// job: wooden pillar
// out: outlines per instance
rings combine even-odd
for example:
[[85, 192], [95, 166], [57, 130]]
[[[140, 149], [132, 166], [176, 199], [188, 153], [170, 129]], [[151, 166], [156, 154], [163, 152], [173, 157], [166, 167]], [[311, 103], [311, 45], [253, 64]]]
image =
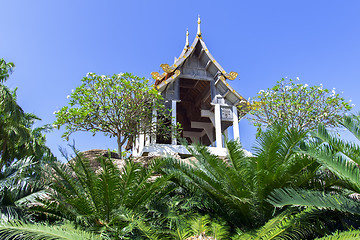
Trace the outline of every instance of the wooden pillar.
[[238, 111], [236, 106], [234, 106], [232, 107], [233, 117], [233, 134], [234, 140], [236, 140], [240, 141], [239, 126], [238, 115]]
[[179, 101], [175, 100], [172, 100], [172, 145], [176, 145], [177, 144], [176, 133], [176, 125], [177, 121], [176, 117], [177, 109], [177, 102]]
[[222, 143], [221, 126], [221, 115], [220, 110], [221, 112], [220, 105], [221, 104], [216, 103], [215, 106], [215, 124], [216, 142], [216, 147], [218, 148], [222, 148]]

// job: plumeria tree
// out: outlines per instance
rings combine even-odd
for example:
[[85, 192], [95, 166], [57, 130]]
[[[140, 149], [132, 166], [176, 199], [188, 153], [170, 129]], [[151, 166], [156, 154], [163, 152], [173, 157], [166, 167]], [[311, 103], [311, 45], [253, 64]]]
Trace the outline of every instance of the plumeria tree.
[[[59, 111], [55, 112], [57, 119], [54, 123], [57, 127], [64, 125], [66, 130], [62, 137], [68, 139], [69, 135], [75, 132], [80, 131], [92, 132], [94, 134], [101, 132], [108, 136], [117, 138], [118, 150], [121, 157], [122, 147], [127, 141], [131, 141], [140, 134], [152, 134], [156, 129], [155, 123], [152, 120], [152, 113], [154, 109], [159, 113], [163, 111], [162, 97], [153, 87], [148, 84], [148, 80], [136, 76], [130, 73], [116, 74], [112, 76], [98, 75], [94, 73], [88, 73], [82, 80], [82, 84], [73, 91], [68, 97], [70, 100], [69, 105], [62, 107]], [[158, 120], [156, 124], [160, 124]]]
[[334, 127], [338, 126], [338, 122], [352, 107], [350, 101], [346, 102], [340, 94], [335, 92], [335, 88], [331, 91], [322, 87], [322, 83], [320, 86], [311, 86], [299, 83], [298, 80], [285, 79], [283, 78], [273, 87], [261, 91], [254, 97], [249, 105], [241, 110], [244, 111], [250, 111], [248, 117], [258, 129], [260, 131], [262, 127], [265, 127], [276, 123], [300, 130], [312, 130], [320, 123], [328, 127]]

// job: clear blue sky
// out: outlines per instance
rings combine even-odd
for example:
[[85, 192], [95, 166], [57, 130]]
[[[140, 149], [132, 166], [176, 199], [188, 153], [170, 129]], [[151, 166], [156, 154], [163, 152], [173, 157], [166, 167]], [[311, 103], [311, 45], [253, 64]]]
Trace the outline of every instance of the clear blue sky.
[[[356, 104], [354, 111], [358, 111], [360, 103], [359, 89], [360, 85], [360, 0], [336, 1], [276, 1], [97, 1], [84, 1], [15, 0], [1, 2], [0, 13], [1, 22], [0, 35], [0, 58], [16, 63], [16, 70], [6, 84], [11, 88], [18, 87], [18, 101], [25, 111], [33, 113], [43, 119], [38, 125], [51, 123], [56, 119], [52, 113], [68, 103], [66, 96], [79, 85], [82, 78], [88, 71], [104, 75], [122, 72], [132, 72], [140, 76], [150, 77], [150, 72], [160, 70], [160, 63], [173, 63], [174, 56], [178, 57], [185, 43], [185, 31], [189, 28], [190, 42], [195, 38], [197, 15], [200, 14], [202, 22], [201, 27], [203, 38], [212, 54], [226, 71], [238, 71], [240, 79], [229, 83], [245, 98], [253, 97], [258, 91], [273, 86], [281, 77], [300, 78], [302, 83], [313, 85], [321, 83], [327, 88], [342, 92], [344, 97]], [[91, 134], [81, 133], [71, 135], [80, 151], [96, 148], [116, 149], [116, 141], [99, 135], [93, 138]], [[240, 134], [243, 145], [249, 150], [254, 142], [254, 128], [242, 119], [240, 123]], [[47, 134], [47, 142], [55, 154], [59, 156], [58, 146], [66, 146], [67, 142], [61, 139], [62, 130]]]

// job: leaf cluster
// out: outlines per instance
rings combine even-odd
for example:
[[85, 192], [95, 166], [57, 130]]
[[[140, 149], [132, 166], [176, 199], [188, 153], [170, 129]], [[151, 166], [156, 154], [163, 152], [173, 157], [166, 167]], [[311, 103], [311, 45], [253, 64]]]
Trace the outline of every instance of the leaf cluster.
[[127, 140], [131, 139], [141, 133], [153, 133], [156, 128], [155, 123], [152, 122], [152, 115], [153, 111], [163, 112], [163, 106], [161, 103], [162, 97], [156, 90], [148, 84], [148, 80], [136, 76], [130, 73], [116, 74], [112, 76], [98, 75], [90, 73], [82, 79], [82, 84], [73, 91], [68, 97], [70, 100], [69, 105], [62, 107], [59, 111], [55, 112], [57, 120], [53, 124], [59, 127], [64, 125], [66, 131], [62, 136], [67, 139], [72, 132], [83, 131], [95, 133], [101, 132], [112, 137], [116, 137], [120, 148]]
[[52, 164], [52, 170], [51, 175], [53, 179], [50, 188], [49, 198], [41, 201], [43, 206], [33, 210], [39, 211], [71, 221], [76, 223], [77, 226], [116, 238], [141, 234], [143, 233], [140, 227], [146, 228], [148, 224], [144, 213], [147, 205], [167, 194], [172, 189], [168, 184], [169, 177], [160, 176], [154, 177], [154, 175], [161, 164], [159, 161], [155, 161], [145, 168], [141, 164], [128, 159], [122, 169], [119, 169], [113, 161], [108, 157], [100, 157], [96, 160], [101, 165], [98, 170], [92, 169], [88, 160], [83, 157], [80, 153], [76, 152], [75, 158], [66, 164], [56, 163]]
[[306, 187], [321, 185], [313, 180], [319, 166], [315, 160], [305, 155], [294, 152], [294, 149], [306, 134], [295, 131], [289, 131], [280, 127], [275, 127], [263, 133], [257, 138], [257, 145], [254, 150], [254, 155], [249, 154], [242, 149], [239, 142], [233, 141], [227, 142], [226, 146], [229, 154], [225, 160], [213, 155], [203, 146], [188, 147], [194, 158], [183, 160], [171, 158], [166, 159], [168, 165], [163, 171], [169, 174], [173, 174], [175, 181], [181, 186], [188, 189], [200, 189], [212, 199], [216, 204], [213, 208], [218, 216], [223, 216], [227, 221], [233, 225], [244, 228], [252, 228], [260, 225], [270, 218], [274, 209], [266, 200], [269, 194], [276, 188], [288, 186], [301, 186]]
[[[0, 82], [0, 172], [4, 166], [8, 166], [15, 160], [33, 156], [38, 159], [42, 158], [44, 154], [51, 154], [49, 149], [45, 145], [45, 137], [42, 133], [52, 129], [47, 125], [41, 127], [35, 128], [33, 126], [36, 120], [41, 120], [33, 114], [27, 113], [17, 104], [16, 90], [12, 91]], [[1, 73], [5, 80], [7, 79], [14, 66], [11, 62], [6, 64], [1, 58], [0, 63]]]
[[[359, 216], [360, 212], [360, 204], [356, 197], [360, 192], [360, 174], [359, 170], [360, 158], [360, 149], [357, 144], [339, 139], [339, 137], [330, 134], [324, 126], [320, 125], [316, 131], [312, 133], [315, 139], [304, 144], [302, 148], [298, 149], [298, 152], [305, 154], [315, 159], [325, 168], [337, 177], [338, 181], [332, 188], [324, 189], [320, 191], [298, 188], [284, 188], [274, 190], [269, 197], [268, 201], [275, 206], [280, 207], [289, 205], [294, 206], [300, 206], [310, 208], [314, 208], [322, 210], [331, 210], [340, 212], [346, 216], [344, 222], [349, 222], [350, 217], [345, 214]], [[353, 133], [356, 138], [360, 140], [359, 128], [360, 118], [358, 115], [347, 116], [339, 123]], [[353, 221], [357, 227], [359, 222]], [[327, 222], [325, 219], [323, 222]]]
[[260, 131], [261, 127], [265, 127], [276, 123], [287, 126], [289, 129], [294, 128], [300, 130], [311, 130], [316, 128], [318, 124], [322, 123], [327, 127], [336, 127], [340, 125], [338, 123], [342, 116], [352, 108], [350, 102], [346, 102], [334, 89], [330, 91], [322, 86], [309, 86], [305, 84], [298, 83], [294, 80], [282, 78], [274, 87], [261, 91], [252, 99], [252, 103], [243, 110], [250, 110], [248, 117], [258, 129]]
[[0, 60], [0, 83], [4, 82], [5, 81], [9, 78], [10, 75], [13, 71], [15, 67], [15, 64], [11, 62], [6, 62], [2, 57]]

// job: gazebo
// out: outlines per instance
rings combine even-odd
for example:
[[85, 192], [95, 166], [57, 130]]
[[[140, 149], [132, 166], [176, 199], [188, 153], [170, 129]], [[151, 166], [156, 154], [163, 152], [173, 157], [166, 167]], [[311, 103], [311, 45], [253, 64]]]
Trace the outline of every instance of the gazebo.
[[[186, 139], [190, 143], [199, 143], [208, 146], [210, 151], [214, 154], [220, 156], [226, 156], [226, 149], [224, 146], [224, 136], [229, 139], [228, 132], [229, 127], [233, 126], [233, 139], [240, 140], [239, 129], [239, 118], [238, 107], [244, 106], [248, 103], [244, 98], [233, 89], [227, 81], [237, 79], [238, 73], [234, 72], [226, 72], [214, 58], [210, 53], [202, 37], [200, 26], [200, 17], [199, 17], [196, 37], [191, 45], [189, 45], [189, 32], [186, 33], [186, 41], [185, 46], [179, 57], [175, 59], [173, 65], [165, 64], [160, 64], [164, 73], [154, 72], [150, 73], [156, 81], [155, 86], [162, 95], [165, 101], [165, 107], [171, 110], [172, 117], [171, 121], [174, 126], [177, 123], [181, 124], [182, 129], [179, 136]], [[141, 135], [135, 140], [133, 148], [133, 156], [162, 155], [176, 153], [180, 155], [189, 155], [187, 149], [178, 142], [177, 135], [173, 134], [170, 138], [166, 139], [158, 135], [151, 136]], [[153, 114], [153, 122], [157, 119], [155, 111]]]

